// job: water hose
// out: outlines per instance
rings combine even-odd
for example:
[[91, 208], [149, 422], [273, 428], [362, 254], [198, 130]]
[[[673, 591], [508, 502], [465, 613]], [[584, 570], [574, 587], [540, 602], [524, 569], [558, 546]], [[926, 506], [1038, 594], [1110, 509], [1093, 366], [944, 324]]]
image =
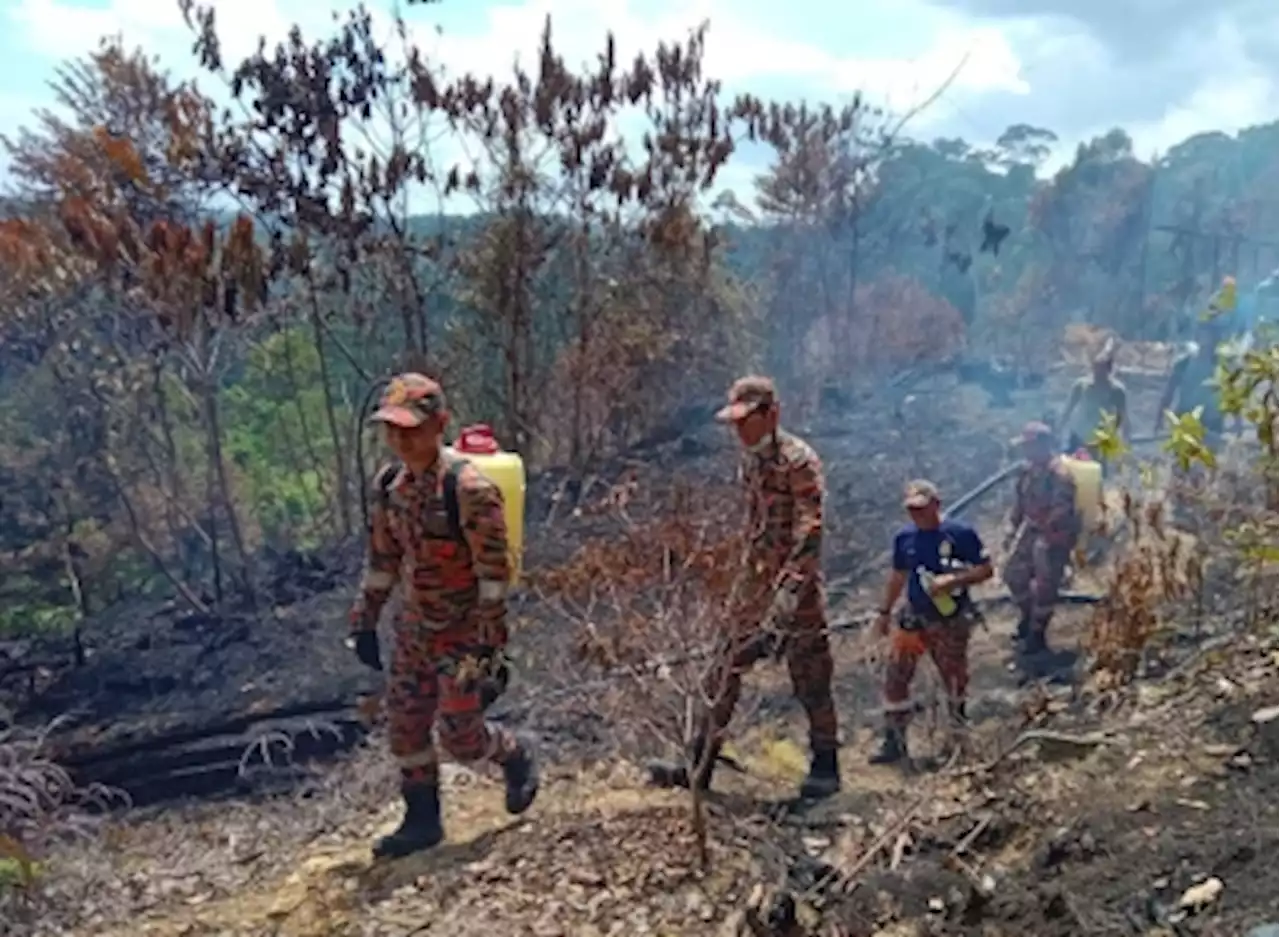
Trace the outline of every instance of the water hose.
[[[944, 519], [960, 515], [966, 509], [986, 495], [1000, 484], [1017, 474], [1027, 464], [1022, 459], [1003, 467], [957, 500], [942, 513]], [[1163, 435], [1136, 436], [1127, 442], [1130, 447], [1164, 440]]]
[[944, 511], [942, 517], [945, 519], [960, 515], [965, 509], [982, 498], [1002, 482], [1011, 478], [1023, 469], [1026, 463], [1020, 460], [1003, 467], [960, 498]]
[[366, 424], [371, 411], [373, 401], [379, 397], [391, 380], [391, 377], [383, 377], [372, 382], [367, 389], [360, 406], [355, 415], [355, 440], [356, 476], [359, 483], [360, 505], [363, 522], [366, 533], [370, 528], [370, 518], [368, 498], [369, 480], [367, 476], [364, 455], [364, 439]]

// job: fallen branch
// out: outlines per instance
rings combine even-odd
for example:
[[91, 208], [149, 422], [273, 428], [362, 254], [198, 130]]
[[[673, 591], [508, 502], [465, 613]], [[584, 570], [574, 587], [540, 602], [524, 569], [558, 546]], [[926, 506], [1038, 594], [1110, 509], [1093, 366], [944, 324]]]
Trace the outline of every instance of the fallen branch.
[[973, 844], [980, 835], [988, 828], [994, 817], [993, 813], [986, 813], [981, 816], [972, 830], [961, 839], [951, 851], [951, 857], [957, 858], [963, 855]]
[[[894, 843], [915, 820], [920, 810], [936, 793], [931, 789], [913, 802], [903, 814], [881, 834], [863, 854], [849, 868], [839, 871], [838, 875], [832, 876], [829, 884], [840, 883], [840, 891], [845, 894], [850, 894], [857, 884], [855, 879], [867, 868], [884, 849]], [[821, 882], [812, 889], [817, 891]]]
[[1113, 743], [1114, 739], [1101, 733], [1092, 733], [1085, 735], [1075, 735], [1047, 730], [1031, 729], [1020, 733], [1016, 739], [994, 757], [982, 765], [960, 772], [961, 776], [990, 772], [1024, 745], [1030, 742], [1046, 743], [1073, 747], [1077, 749], [1090, 749]]

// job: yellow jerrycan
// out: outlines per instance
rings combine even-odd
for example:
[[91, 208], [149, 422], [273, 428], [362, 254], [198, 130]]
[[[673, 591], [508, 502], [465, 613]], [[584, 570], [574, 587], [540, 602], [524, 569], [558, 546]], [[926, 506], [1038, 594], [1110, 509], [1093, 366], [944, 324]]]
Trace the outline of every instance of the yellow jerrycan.
[[1072, 456], [1062, 456], [1062, 464], [1071, 473], [1076, 485], [1075, 505], [1082, 523], [1078, 546], [1083, 549], [1090, 538], [1101, 529], [1104, 517], [1102, 482], [1102, 465], [1090, 457], [1083, 450]]
[[522, 458], [518, 454], [501, 450], [490, 427], [484, 423], [463, 427], [452, 449], [498, 486], [503, 496], [504, 512], [508, 538], [510, 581], [514, 584], [519, 582], [522, 572], [523, 543], [526, 488], [526, 473]]

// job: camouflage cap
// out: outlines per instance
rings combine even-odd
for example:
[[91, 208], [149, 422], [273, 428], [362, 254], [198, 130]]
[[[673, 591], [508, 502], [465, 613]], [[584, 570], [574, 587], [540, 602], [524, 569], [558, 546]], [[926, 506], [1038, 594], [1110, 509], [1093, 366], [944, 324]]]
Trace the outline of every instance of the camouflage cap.
[[446, 404], [443, 390], [439, 383], [419, 373], [410, 372], [392, 377], [381, 398], [378, 410], [370, 417], [371, 421], [386, 423], [404, 428], [415, 428], [421, 425], [430, 417], [446, 409]]
[[940, 496], [937, 488], [932, 482], [922, 479], [916, 479], [907, 483], [904, 490], [904, 507], [911, 508], [923, 508], [940, 501]]
[[747, 376], [735, 381], [728, 392], [728, 405], [716, 412], [716, 421], [736, 424], [757, 411], [774, 406], [777, 402], [777, 395], [774, 382], [769, 378], [761, 376]]

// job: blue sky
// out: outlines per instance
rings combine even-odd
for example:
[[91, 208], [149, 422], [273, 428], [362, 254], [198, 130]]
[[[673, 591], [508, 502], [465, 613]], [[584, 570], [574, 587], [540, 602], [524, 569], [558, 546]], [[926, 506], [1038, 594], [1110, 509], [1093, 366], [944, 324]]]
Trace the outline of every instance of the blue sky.
[[[683, 34], [704, 18], [711, 21], [707, 68], [732, 91], [747, 91], [767, 97], [838, 100], [861, 88], [875, 101], [902, 110], [927, 96], [967, 56], [967, 64], [941, 100], [914, 121], [909, 131], [918, 137], [957, 136], [988, 141], [1015, 121], [1047, 126], [1062, 136], [1062, 155], [1073, 150], [1076, 142], [1119, 124], [1130, 131], [1143, 154], [1162, 150], [1193, 133], [1214, 129], [1230, 130], [1277, 117], [1277, 11], [1274, 0], [1221, 0], [1216, 4], [1178, 0], [862, 0], [854, 4], [831, 0], [597, 0], [446, 0], [408, 12], [421, 47], [436, 52], [450, 70], [501, 74], [515, 57], [532, 58], [543, 17], [550, 12], [558, 46], [570, 61], [586, 61], [600, 49], [606, 30], [616, 31], [622, 56]], [[46, 85], [57, 63], [90, 51], [102, 34], [117, 34], [154, 52], [177, 76], [195, 76], [189, 37], [174, 0], [0, 0], [0, 132], [11, 132], [27, 121], [32, 109], [50, 103]], [[274, 41], [296, 21], [309, 37], [322, 33], [336, 4], [328, 0], [217, 0], [228, 58], [250, 51], [261, 33]], [[736, 188], [747, 183], [753, 167], [739, 165], [725, 181]], [[374, 11], [390, 9], [387, 0], [374, 0]]]

